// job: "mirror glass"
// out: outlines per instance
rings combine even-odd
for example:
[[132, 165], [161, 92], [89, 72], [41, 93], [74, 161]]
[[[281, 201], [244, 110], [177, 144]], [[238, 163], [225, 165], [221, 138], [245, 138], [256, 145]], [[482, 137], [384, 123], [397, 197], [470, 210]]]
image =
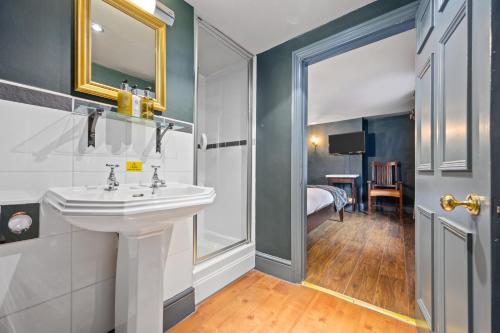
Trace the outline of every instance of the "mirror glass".
[[90, 7], [90, 19], [91, 73], [91, 81], [120, 89], [122, 80], [127, 80], [130, 86], [137, 85], [140, 95], [145, 88], [150, 87], [154, 93], [155, 85], [155, 30], [123, 12], [102, 0], [91, 0]]

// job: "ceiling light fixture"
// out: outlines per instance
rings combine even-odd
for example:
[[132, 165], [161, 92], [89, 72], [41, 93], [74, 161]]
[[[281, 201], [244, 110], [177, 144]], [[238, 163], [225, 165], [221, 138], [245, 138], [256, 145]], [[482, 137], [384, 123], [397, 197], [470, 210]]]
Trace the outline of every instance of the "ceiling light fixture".
[[156, 0], [131, 0], [131, 2], [148, 12], [152, 14], [154, 14], [156, 6]]
[[99, 24], [94, 22], [92, 22], [91, 26], [92, 30], [99, 33], [104, 32], [104, 31], [103, 27]]

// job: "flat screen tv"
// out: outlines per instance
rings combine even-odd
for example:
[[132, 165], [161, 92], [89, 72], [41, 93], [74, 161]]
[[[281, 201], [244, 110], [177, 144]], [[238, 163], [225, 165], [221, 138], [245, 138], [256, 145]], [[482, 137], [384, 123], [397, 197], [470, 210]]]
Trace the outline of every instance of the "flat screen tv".
[[345, 133], [346, 134], [329, 135], [329, 153], [335, 155], [360, 154], [365, 152], [365, 134], [363, 130], [359, 132]]

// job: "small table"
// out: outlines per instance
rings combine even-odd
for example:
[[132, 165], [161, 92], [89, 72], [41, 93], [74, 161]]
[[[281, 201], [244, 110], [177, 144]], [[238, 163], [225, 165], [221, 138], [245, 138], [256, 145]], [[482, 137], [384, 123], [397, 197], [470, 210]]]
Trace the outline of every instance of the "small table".
[[353, 213], [356, 209], [357, 194], [356, 179], [361, 175], [357, 174], [330, 174], [325, 176], [329, 185], [340, 184], [350, 184], [351, 188], [352, 198], [351, 203]]

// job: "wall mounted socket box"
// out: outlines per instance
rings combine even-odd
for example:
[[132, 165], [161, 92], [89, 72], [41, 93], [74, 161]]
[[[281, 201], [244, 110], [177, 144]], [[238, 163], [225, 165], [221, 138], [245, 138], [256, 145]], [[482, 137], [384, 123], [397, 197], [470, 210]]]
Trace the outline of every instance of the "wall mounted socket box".
[[40, 221], [40, 203], [31, 203], [27, 204], [0, 205], [0, 244], [8, 243], [32, 239], [39, 237]]

